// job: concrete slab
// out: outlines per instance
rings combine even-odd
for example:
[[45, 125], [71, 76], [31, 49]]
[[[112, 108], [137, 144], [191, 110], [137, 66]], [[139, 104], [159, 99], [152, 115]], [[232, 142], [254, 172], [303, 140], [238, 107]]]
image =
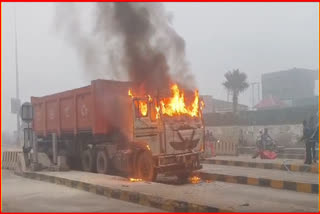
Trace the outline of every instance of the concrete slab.
[[69, 172], [38, 172], [37, 174], [68, 180], [86, 182], [91, 184], [125, 191], [129, 191], [146, 194], [152, 196], [156, 196], [165, 198], [169, 200], [181, 200], [201, 205], [217, 207], [221, 210], [230, 210], [240, 212], [313, 212], [318, 211], [318, 195], [314, 194], [300, 193], [284, 190], [279, 190], [243, 185], [219, 182], [214, 182], [208, 183], [204, 182], [197, 184], [175, 185], [171, 185], [149, 182], [130, 182], [126, 179], [121, 177], [75, 171], [71, 171]]

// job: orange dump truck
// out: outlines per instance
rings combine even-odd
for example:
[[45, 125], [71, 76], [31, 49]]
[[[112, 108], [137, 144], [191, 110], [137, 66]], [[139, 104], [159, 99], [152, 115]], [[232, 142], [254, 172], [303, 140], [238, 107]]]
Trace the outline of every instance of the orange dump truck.
[[127, 91], [135, 91], [133, 83], [105, 80], [93, 80], [89, 86], [41, 97], [32, 97], [31, 102], [34, 114], [32, 125], [33, 131], [37, 137], [38, 151], [47, 154], [52, 162], [55, 156], [64, 156], [70, 168], [107, 174], [116, 172], [128, 176], [145, 180], [154, 180], [158, 173], [174, 174], [185, 180], [193, 170], [200, 169], [200, 156], [204, 148], [204, 126], [200, 107], [193, 104], [193, 114], [168, 115], [163, 113], [165, 105], [159, 96], [155, 99], [149, 96], [129, 96]]

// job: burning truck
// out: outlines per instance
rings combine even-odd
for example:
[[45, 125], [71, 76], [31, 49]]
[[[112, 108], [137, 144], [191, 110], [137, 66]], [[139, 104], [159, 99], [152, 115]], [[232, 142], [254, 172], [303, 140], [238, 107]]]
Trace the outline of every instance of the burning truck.
[[[41, 97], [31, 97], [33, 112], [32, 131], [37, 139], [33, 146], [34, 150], [47, 156], [54, 166], [59, 164], [57, 159], [64, 160], [68, 168], [107, 174], [117, 173], [128, 177], [150, 181], [155, 180], [157, 174], [177, 175], [180, 179], [185, 180], [189, 177], [192, 171], [200, 169], [200, 156], [204, 149], [204, 125], [202, 114], [203, 101], [199, 99], [198, 91], [184, 91], [176, 84], [172, 84], [170, 90], [166, 91], [158, 90], [151, 94], [144, 93], [132, 82], [125, 82], [106, 80], [93, 80], [89, 86]], [[25, 142], [24, 151], [28, 150]], [[42, 164], [40, 158], [38, 163]]]

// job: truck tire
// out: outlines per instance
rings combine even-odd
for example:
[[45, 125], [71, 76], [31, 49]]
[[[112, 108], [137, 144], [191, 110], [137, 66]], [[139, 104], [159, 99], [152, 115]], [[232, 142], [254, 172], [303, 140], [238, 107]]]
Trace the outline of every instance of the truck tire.
[[151, 152], [144, 151], [138, 155], [136, 170], [137, 170], [137, 177], [143, 179], [141, 180], [150, 181], [154, 181], [156, 178], [156, 170], [155, 172], [152, 156], [150, 153]]
[[93, 150], [89, 149], [85, 150], [82, 154], [81, 159], [83, 172], [84, 171], [91, 172], [95, 172], [96, 168], [95, 161], [96, 163], [95, 152]]
[[184, 172], [186, 173], [181, 173], [177, 175], [178, 179], [178, 182], [181, 184], [185, 184], [189, 182], [189, 180], [188, 180], [191, 174], [192, 173]]
[[108, 174], [109, 172], [109, 162], [107, 154], [105, 151], [98, 151], [96, 160], [97, 172], [101, 174]]

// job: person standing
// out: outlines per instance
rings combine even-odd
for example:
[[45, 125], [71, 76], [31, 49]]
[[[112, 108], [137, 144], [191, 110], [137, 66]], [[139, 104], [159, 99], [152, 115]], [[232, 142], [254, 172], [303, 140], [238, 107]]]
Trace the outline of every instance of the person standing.
[[260, 128], [259, 133], [256, 140], [256, 146], [257, 146], [255, 154], [251, 157], [254, 159], [257, 158], [260, 154], [260, 153], [263, 149], [262, 140], [263, 132]]
[[316, 148], [316, 146], [319, 141], [319, 126], [317, 125], [313, 132], [312, 136], [311, 137], [311, 141], [312, 141], [311, 145], [312, 153], [313, 162], [316, 163], [317, 163]]

